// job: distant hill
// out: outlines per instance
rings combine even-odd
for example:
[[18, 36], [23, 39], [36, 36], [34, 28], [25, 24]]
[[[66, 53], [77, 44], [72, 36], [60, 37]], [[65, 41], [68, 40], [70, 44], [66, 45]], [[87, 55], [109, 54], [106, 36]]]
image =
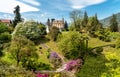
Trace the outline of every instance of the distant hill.
[[[111, 16], [109, 17], [108, 17], [104, 19], [100, 20], [100, 21], [103, 25], [104, 27], [109, 26], [110, 26], [110, 20], [112, 16]], [[118, 14], [114, 14], [116, 15], [119, 26], [120, 26], [120, 13], [116, 13]]]

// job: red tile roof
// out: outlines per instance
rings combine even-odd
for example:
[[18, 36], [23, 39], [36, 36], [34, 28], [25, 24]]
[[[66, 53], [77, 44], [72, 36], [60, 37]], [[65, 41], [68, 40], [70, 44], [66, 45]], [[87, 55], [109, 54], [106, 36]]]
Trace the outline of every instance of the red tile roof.
[[11, 24], [11, 20], [7, 19], [1, 19], [0, 22], [6, 23], [7, 24]]

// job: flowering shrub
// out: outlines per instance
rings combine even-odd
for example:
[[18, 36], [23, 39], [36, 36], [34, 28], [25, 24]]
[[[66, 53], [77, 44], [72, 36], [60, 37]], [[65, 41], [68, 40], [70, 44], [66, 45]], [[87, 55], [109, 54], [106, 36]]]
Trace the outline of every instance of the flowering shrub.
[[75, 60], [71, 60], [71, 61], [67, 63], [66, 68], [67, 72], [68, 71], [72, 70], [76, 65], [77, 67], [77, 62]]
[[49, 60], [50, 58], [50, 62], [55, 66], [53, 67], [59, 67], [60, 66], [62, 62], [61, 59], [56, 52], [51, 52], [50, 55]]
[[49, 77], [49, 74], [43, 74], [37, 73], [37, 77]]
[[50, 55], [50, 58], [59, 58], [58, 54], [56, 52], [52, 52]]
[[65, 74], [67, 73], [52, 73], [44, 74], [46, 73], [42, 74], [44, 73], [37, 72], [36, 77], [70, 77]]
[[82, 60], [80, 59], [76, 60], [72, 60], [67, 63], [66, 68], [65, 70], [70, 71], [71, 71], [76, 67], [80, 67], [82, 64]]

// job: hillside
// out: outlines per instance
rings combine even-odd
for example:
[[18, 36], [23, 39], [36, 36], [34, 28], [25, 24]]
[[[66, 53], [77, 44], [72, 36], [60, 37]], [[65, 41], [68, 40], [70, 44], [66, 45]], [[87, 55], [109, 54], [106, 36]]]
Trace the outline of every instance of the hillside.
[[[105, 18], [99, 21], [103, 24], [104, 28], [105, 26], [109, 26], [110, 25], [110, 21], [111, 17], [112, 16]], [[120, 13], [116, 13], [118, 14], [115, 14], [117, 18], [117, 20], [120, 26]]]
[[[77, 77], [120, 77], [120, 69], [119, 65], [120, 67], [120, 61], [119, 63], [120, 59], [120, 49], [118, 49], [110, 47], [104, 47], [102, 52], [100, 52], [102, 53], [95, 56], [96, 55], [90, 55], [86, 56], [84, 65], [82, 67], [80, 72], [78, 74], [77, 72]], [[111, 44], [115, 42], [104, 42], [96, 38], [91, 38], [89, 41], [89, 46], [95, 47], [96, 46], [100, 46], [108, 44], [112, 43]]]

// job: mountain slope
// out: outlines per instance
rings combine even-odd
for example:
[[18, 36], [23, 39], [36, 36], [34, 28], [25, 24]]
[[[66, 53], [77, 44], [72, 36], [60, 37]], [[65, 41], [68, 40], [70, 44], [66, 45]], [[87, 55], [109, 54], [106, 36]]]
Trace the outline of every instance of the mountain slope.
[[[99, 21], [103, 24], [104, 28], [105, 26], [109, 26], [110, 24], [110, 20], [112, 16], [105, 18]], [[118, 14], [115, 14], [117, 18], [118, 23], [120, 26], [120, 13], [116, 13]]]

